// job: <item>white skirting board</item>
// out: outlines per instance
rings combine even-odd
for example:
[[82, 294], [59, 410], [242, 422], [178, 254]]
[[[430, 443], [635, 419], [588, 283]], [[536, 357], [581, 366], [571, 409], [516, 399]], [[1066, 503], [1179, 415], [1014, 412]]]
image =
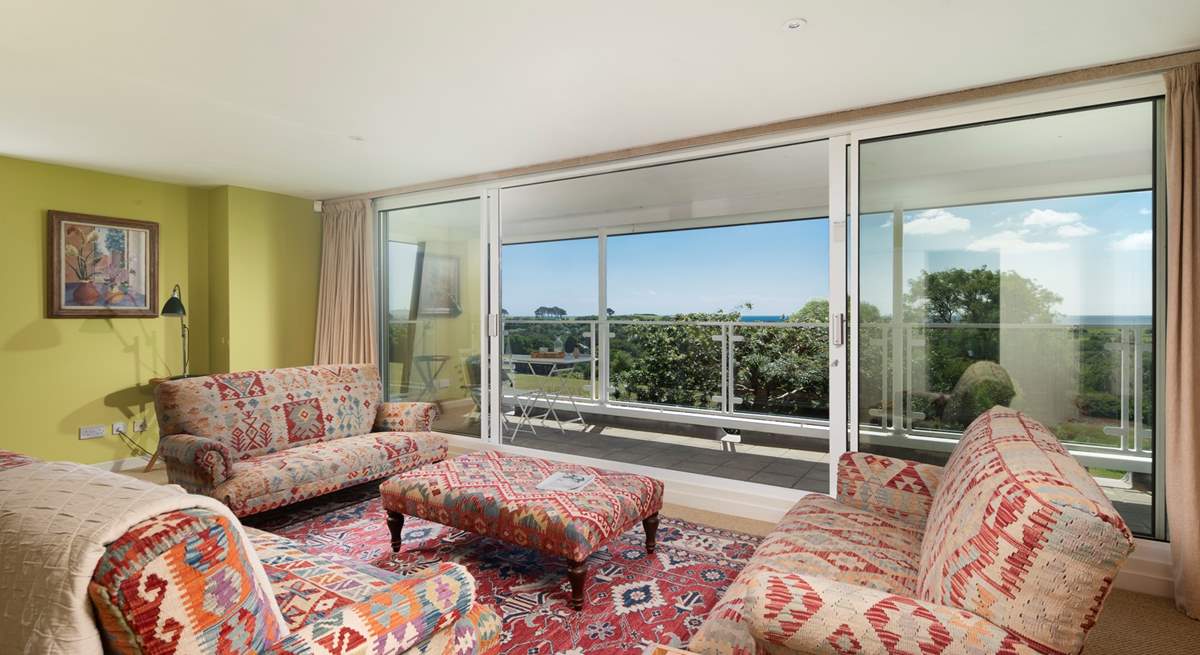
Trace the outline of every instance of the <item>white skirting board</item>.
[[1136, 548], [1119, 573], [1115, 582], [1116, 588], [1158, 596], [1173, 597], [1173, 576], [1171, 562], [1170, 543], [1136, 538]]
[[144, 468], [148, 462], [148, 458], [144, 457], [130, 457], [126, 458], [92, 464], [96, 467], [113, 472], [119, 472]]

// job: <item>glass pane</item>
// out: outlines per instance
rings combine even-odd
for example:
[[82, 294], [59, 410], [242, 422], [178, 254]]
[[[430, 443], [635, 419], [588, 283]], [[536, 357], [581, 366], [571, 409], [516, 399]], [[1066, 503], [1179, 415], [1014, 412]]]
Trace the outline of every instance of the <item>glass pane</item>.
[[827, 301], [809, 302], [804, 308], [788, 317], [788, 322], [738, 325], [733, 328], [735, 386], [733, 402], [738, 411], [757, 414], [829, 420], [829, 401]]
[[941, 464], [969, 422], [994, 405], [1012, 406], [1047, 424], [1099, 481], [1135, 531], [1152, 531], [1153, 321], [1154, 302], [1153, 101], [1128, 104], [864, 143], [860, 149], [860, 448]]
[[610, 345], [611, 399], [616, 401], [704, 409], [722, 409], [722, 327], [684, 320], [667, 322], [654, 321], [619, 323], [610, 323]]
[[383, 211], [386, 240], [385, 284], [388, 316], [384, 346], [386, 396], [389, 400], [435, 402], [441, 411], [432, 429], [472, 436], [479, 436], [480, 384], [480, 202], [476, 199], [441, 204]]
[[500, 199], [501, 213], [505, 367], [503, 413], [506, 441], [522, 446], [787, 487], [828, 491], [828, 345], [828, 143], [807, 143], [504, 189]]
[[502, 246], [502, 431], [508, 439], [523, 431], [531, 432], [537, 427], [571, 425], [581, 428], [585, 423], [578, 402], [596, 400], [598, 367], [596, 357], [598, 290], [598, 238], [571, 238], [553, 240], [508, 243]]

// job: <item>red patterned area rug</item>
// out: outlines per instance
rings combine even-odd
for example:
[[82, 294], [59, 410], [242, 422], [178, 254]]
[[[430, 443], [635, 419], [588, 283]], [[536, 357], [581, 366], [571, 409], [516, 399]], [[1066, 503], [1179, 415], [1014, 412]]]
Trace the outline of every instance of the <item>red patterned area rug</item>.
[[292, 512], [276, 512], [249, 520], [249, 524], [292, 538], [311, 551], [355, 558], [400, 573], [414, 572], [434, 562], [453, 561], [465, 565], [477, 580], [479, 598], [496, 609], [504, 620], [502, 652], [528, 655], [641, 654], [652, 644], [685, 645], [756, 548], [761, 538], [663, 516], [659, 530], [657, 553], [647, 556], [644, 547], [644, 535], [640, 524], [590, 557], [585, 609], [578, 613], [568, 607], [569, 589], [564, 561], [528, 550], [412, 517], [406, 519], [401, 553], [391, 554], [383, 509], [375, 492], [357, 489], [296, 507]]

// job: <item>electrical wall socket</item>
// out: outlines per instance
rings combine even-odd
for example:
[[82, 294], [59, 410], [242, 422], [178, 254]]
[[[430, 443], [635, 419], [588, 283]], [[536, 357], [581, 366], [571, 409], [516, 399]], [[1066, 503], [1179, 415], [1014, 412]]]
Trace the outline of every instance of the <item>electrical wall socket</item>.
[[79, 439], [82, 440], [100, 438], [105, 436], [108, 427], [104, 425], [90, 425], [88, 426], [83, 426], [79, 428]]
[[114, 422], [111, 427], [112, 427], [112, 434], [118, 434], [126, 431], [126, 422]]
[[133, 422], [133, 433], [141, 433], [147, 431], [147, 423], [145, 419], [138, 419]]

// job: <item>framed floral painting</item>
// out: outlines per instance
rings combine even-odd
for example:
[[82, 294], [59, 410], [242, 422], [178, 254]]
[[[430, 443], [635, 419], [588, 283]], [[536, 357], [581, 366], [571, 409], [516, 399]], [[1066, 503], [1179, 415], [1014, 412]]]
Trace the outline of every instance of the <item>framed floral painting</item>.
[[48, 214], [49, 231], [48, 284], [48, 316], [53, 318], [124, 317], [157, 317], [158, 223], [49, 210]]

